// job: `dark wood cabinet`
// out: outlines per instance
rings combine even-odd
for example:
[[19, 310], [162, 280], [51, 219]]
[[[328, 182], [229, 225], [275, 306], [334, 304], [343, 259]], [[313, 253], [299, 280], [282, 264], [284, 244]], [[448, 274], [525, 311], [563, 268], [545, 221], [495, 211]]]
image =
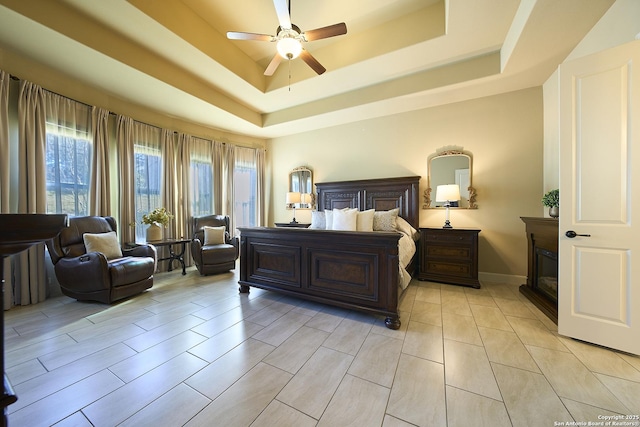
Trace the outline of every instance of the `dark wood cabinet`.
[[525, 296], [553, 321], [557, 324], [558, 310], [557, 306], [558, 278], [558, 220], [553, 218], [521, 217], [526, 226], [526, 230], [528, 250], [528, 266], [527, 283], [520, 286], [520, 292]]
[[312, 224], [308, 223], [301, 223], [295, 222], [297, 223], [293, 223], [289, 222], [291, 223], [275, 223], [276, 228], [277, 227], [294, 228], [307, 228]]
[[418, 279], [480, 288], [480, 283], [478, 279], [478, 236], [480, 229], [464, 229], [454, 228], [450, 229], [440, 228], [420, 228], [419, 259], [420, 258]]

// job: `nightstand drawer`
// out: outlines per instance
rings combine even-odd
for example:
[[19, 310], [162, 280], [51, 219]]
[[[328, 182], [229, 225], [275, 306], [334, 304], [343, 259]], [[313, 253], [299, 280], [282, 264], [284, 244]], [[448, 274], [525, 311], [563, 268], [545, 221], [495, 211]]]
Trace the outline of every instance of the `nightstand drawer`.
[[473, 269], [471, 263], [460, 263], [437, 261], [431, 261], [427, 260], [427, 269], [431, 274], [438, 275], [454, 276], [468, 278], [473, 278]]
[[462, 259], [467, 260], [471, 260], [471, 247], [451, 246], [444, 246], [426, 245], [426, 252], [425, 256], [428, 258], [438, 257]]
[[475, 241], [475, 236], [466, 233], [462, 234], [454, 232], [455, 233], [441, 232], [435, 233], [426, 233], [426, 242], [441, 243], [450, 243], [458, 245], [470, 245]]

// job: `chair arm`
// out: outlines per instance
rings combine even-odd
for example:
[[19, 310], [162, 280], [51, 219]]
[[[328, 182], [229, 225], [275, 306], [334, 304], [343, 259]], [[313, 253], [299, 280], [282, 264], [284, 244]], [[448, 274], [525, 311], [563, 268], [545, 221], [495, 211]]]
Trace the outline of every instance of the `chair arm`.
[[196, 236], [195, 235], [193, 239], [191, 242], [191, 254], [193, 259], [196, 264], [196, 265], [201, 266], [202, 264], [202, 255], [201, 251], [202, 247], [202, 243], [200, 239]]
[[[80, 286], [87, 291], [96, 291], [110, 289], [110, 276], [107, 258], [102, 253], [96, 252], [91, 252], [80, 256], [69, 258], [61, 258], [55, 265], [54, 270], [59, 283], [65, 287], [74, 289]], [[77, 283], [82, 285], [76, 286]]]
[[233, 245], [235, 249], [235, 258], [236, 260], [239, 256], [240, 246], [240, 241], [238, 237], [236, 236], [234, 236], [234, 237], [227, 241], [227, 243]]
[[122, 250], [123, 256], [142, 257], [150, 257], [157, 261], [157, 249], [152, 245], [139, 245], [134, 247]]

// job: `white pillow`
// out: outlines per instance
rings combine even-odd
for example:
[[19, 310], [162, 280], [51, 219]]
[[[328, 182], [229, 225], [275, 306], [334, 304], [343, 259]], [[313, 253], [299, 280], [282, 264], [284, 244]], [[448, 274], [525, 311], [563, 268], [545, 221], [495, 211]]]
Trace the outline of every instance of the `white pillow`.
[[353, 209], [343, 210], [334, 209], [333, 213], [332, 230], [356, 231], [357, 227], [357, 209]]
[[361, 211], [357, 213], [357, 225], [356, 227], [357, 231], [373, 231], [373, 221], [375, 209], [369, 209], [371, 210]]
[[311, 212], [312, 216], [312, 219], [311, 224], [309, 228], [314, 229], [326, 229], [326, 221], [325, 212], [313, 211]]
[[405, 234], [410, 237], [415, 241], [418, 241], [420, 236], [419, 232], [414, 228], [402, 217], [398, 216], [396, 220], [397, 229]]
[[225, 236], [226, 226], [219, 226], [215, 227], [209, 226], [204, 226], [204, 245], [208, 245], [225, 244]]
[[349, 208], [342, 208], [344, 209], [340, 209], [326, 210], [324, 211], [325, 215], [325, 229], [330, 230], [334, 228], [332, 228], [333, 220], [333, 212], [337, 210], [345, 210]]
[[377, 211], [374, 213], [373, 224], [373, 231], [397, 231], [396, 219], [399, 212], [399, 207], [391, 210], [385, 211]]
[[326, 210], [324, 211], [325, 215], [325, 227], [327, 230], [331, 230], [332, 229], [333, 219], [333, 211], [331, 210]]
[[83, 233], [83, 239], [87, 254], [88, 253], [93, 252], [98, 252], [103, 253], [108, 260], [119, 258], [122, 258], [123, 256], [115, 231], [110, 232], [102, 233]]

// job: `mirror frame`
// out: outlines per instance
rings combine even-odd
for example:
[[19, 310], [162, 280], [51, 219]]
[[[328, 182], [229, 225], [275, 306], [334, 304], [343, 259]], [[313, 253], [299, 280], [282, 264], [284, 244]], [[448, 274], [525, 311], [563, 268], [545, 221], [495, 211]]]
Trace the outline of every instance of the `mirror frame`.
[[442, 207], [431, 206], [431, 194], [432, 190], [431, 185], [431, 177], [432, 161], [435, 159], [450, 156], [465, 156], [469, 158], [469, 185], [468, 189], [469, 193], [468, 204], [467, 208], [461, 207], [451, 207], [451, 209], [477, 209], [476, 199], [477, 195], [475, 188], [473, 186], [473, 157], [471, 152], [463, 150], [463, 147], [449, 146], [439, 149], [428, 157], [428, 176], [427, 189], [425, 189], [423, 194], [424, 202], [423, 209], [445, 209]]
[[316, 204], [316, 197], [314, 192], [313, 173], [310, 167], [306, 166], [299, 166], [290, 171], [288, 177], [288, 191], [293, 191], [293, 183], [292, 178], [293, 174], [301, 172], [309, 172], [310, 188], [310, 200], [306, 203], [285, 204], [287, 209], [293, 209], [295, 204], [295, 209], [314, 209]]

